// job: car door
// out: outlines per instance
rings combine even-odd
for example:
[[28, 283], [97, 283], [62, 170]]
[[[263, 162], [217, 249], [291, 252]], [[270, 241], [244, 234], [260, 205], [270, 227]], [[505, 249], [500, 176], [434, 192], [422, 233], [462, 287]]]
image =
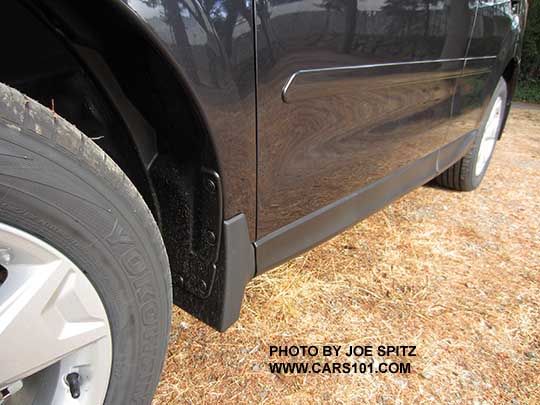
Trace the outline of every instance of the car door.
[[261, 238], [290, 224], [393, 173], [447, 144], [454, 136], [447, 131], [457, 76], [461, 74], [470, 30], [474, 16], [474, 7], [464, 0], [260, 0], [256, 4], [258, 155], [258, 204], [257, 237]]
[[463, 133], [477, 129], [480, 124], [484, 108], [488, 102], [500, 76], [505, 68], [504, 64], [511, 58], [516, 48], [510, 44], [517, 44], [516, 36], [519, 36], [520, 28], [518, 2], [507, 0], [476, 0], [477, 12], [464, 67], [463, 77], [458, 81], [452, 123], [452, 130], [456, 133]]

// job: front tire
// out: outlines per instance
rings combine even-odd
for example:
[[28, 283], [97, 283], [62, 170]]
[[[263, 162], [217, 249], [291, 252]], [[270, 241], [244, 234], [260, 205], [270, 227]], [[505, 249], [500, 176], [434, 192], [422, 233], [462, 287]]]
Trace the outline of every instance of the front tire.
[[[63, 299], [64, 288], [51, 292], [47, 306], [48, 322], [36, 322], [31, 339], [14, 339], [13, 327], [3, 342], [2, 330], [9, 327], [11, 322], [5, 315], [13, 298], [8, 287], [24, 273], [27, 261], [37, 270], [35, 258], [22, 259], [26, 242], [50, 247], [51, 252], [57, 252], [86, 278], [104, 307], [110, 330], [111, 357], [97, 356], [95, 361], [110, 361], [108, 383], [102, 397], [107, 404], [150, 403], [158, 382], [166, 353], [171, 317], [172, 297], [171, 280], [167, 256], [157, 225], [141, 196], [119, 167], [93, 142], [61, 117], [10, 87], [0, 84], [0, 273], [0, 331], [0, 360], [9, 350], [25, 357], [25, 341], [38, 345], [42, 341], [58, 339], [78, 325], [96, 323], [99, 317], [93, 312], [85, 319], [80, 318], [73, 306], [86, 307], [89, 302], [76, 303], [76, 298]], [[64, 374], [57, 372], [62, 359], [71, 358], [75, 350], [54, 361], [54, 355], [47, 364], [37, 365], [31, 376], [24, 374], [9, 377], [9, 366], [2, 362], [4, 384], [20, 389], [6, 403], [50, 403], [69, 403], [71, 393]], [[84, 373], [91, 361], [83, 359], [71, 367], [81, 372], [79, 403], [83, 404], [93, 388], [91, 371]], [[58, 384], [63, 387], [67, 400], [55, 397], [50, 384]], [[22, 248], [12, 237], [1, 235], [24, 235]], [[36, 375], [54, 380], [35, 383]], [[63, 325], [60, 332], [52, 326], [55, 321]], [[60, 284], [64, 286], [72, 280], [66, 278]], [[108, 370], [102, 367], [98, 363], [95, 370]], [[47, 344], [40, 349], [47, 351]]]
[[506, 82], [503, 78], [500, 78], [483, 118], [473, 146], [465, 156], [444, 172], [439, 175], [436, 179], [437, 184], [449, 189], [461, 191], [471, 191], [477, 188], [480, 184], [484, 177], [490, 162], [497, 140], [499, 139], [506, 107], [508, 92]]

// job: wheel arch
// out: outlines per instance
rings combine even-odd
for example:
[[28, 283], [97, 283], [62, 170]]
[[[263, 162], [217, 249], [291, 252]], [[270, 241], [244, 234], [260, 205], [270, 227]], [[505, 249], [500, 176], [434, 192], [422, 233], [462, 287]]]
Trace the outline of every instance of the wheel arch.
[[[230, 148], [226, 145], [243, 145], [224, 135], [221, 127], [232, 123], [217, 121], [223, 117], [222, 109], [207, 102], [217, 94], [209, 89], [209, 94], [202, 94], [201, 88], [209, 87], [198, 77], [199, 69], [187, 55], [195, 50], [163, 43], [143, 19], [121, 0], [99, 0], [92, 2], [74, 2], [67, 0], [21, 0], [22, 4], [57, 37], [96, 86], [96, 94], [112, 107], [129, 136], [129, 144], [121, 142], [115, 147], [119, 160], [113, 158], [128, 175], [151, 208], [160, 227], [170, 261], [176, 302], [189, 312], [218, 329], [225, 329], [236, 319], [243, 293], [243, 285], [237, 286], [233, 304], [224, 286], [229, 258], [220, 246], [219, 239], [224, 220], [244, 212], [248, 220], [237, 221], [236, 232], [243, 235], [242, 244], [251, 246], [249, 232], [254, 230], [255, 136], [245, 147]], [[214, 272], [219, 271], [216, 283], [206, 283], [204, 291], [185, 299], [183, 291], [201, 283], [197, 277], [206, 261], [192, 259], [200, 254], [215, 258]], [[235, 199], [233, 174], [252, 178], [241, 197]], [[247, 94], [243, 101], [248, 110], [246, 129], [254, 131], [254, 95]], [[219, 77], [222, 99], [230, 90], [230, 72], [225, 61]], [[218, 184], [218, 191], [212, 199], [200, 191], [209, 177]], [[255, 272], [249, 256], [243, 269], [247, 279]], [[14, 82], [0, 76], [0, 80], [24, 91]], [[213, 233], [219, 237], [217, 244], [205, 237]], [[225, 226], [222, 246], [232, 244], [227, 240], [227, 230]], [[218, 55], [222, 53], [219, 41], [214, 43]], [[80, 129], [85, 125], [70, 118]], [[55, 109], [53, 97], [50, 108]], [[175, 3], [168, 0], [161, 3]]]
[[[203, 105], [199, 100], [183, 65], [177, 63], [166, 48], [135, 12], [121, 0], [100, 0], [93, 2], [72, 2], [68, 0], [41, 0], [35, 1], [23, 0], [27, 7], [55, 32], [85, 70], [98, 85], [127, 126], [144, 167], [149, 168], [156, 156], [171, 145], [167, 143], [176, 137], [189, 138], [189, 148], [205, 148], [206, 165], [219, 172], [219, 159]], [[152, 128], [140, 128], [146, 123]]]

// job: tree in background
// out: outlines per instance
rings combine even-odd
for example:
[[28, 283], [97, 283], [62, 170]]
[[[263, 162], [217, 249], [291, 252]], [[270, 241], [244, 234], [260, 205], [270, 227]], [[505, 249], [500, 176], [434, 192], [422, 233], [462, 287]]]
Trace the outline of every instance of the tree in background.
[[529, 0], [529, 6], [528, 19], [523, 43], [521, 68], [519, 88], [516, 97], [523, 100], [533, 102], [540, 103], [540, 0]]

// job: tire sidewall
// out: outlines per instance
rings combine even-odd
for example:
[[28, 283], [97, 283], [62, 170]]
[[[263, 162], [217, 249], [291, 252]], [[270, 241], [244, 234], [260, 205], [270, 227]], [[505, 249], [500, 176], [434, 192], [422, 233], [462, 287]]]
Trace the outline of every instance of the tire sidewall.
[[[110, 381], [105, 403], [149, 403], [158, 381], [166, 350], [170, 319], [170, 293], [163, 272], [169, 270], [161, 239], [156, 242], [144, 216], [150, 214], [130, 202], [130, 195], [123, 190], [121, 181], [116, 182], [94, 173], [87, 164], [44, 137], [39, 139], [32, 134], [25, 135], [0, 121], [0, 148], [26, 157], [29, 165], [7, 161], [8, 168], [0, 173], [0, 221], [36, 236], [63, 253], [82, 270], [96, 289], [105, 307], [111, 328], [113, 347], [113, 361]], [[60, 177], [66, 186], [58, 186]]]

